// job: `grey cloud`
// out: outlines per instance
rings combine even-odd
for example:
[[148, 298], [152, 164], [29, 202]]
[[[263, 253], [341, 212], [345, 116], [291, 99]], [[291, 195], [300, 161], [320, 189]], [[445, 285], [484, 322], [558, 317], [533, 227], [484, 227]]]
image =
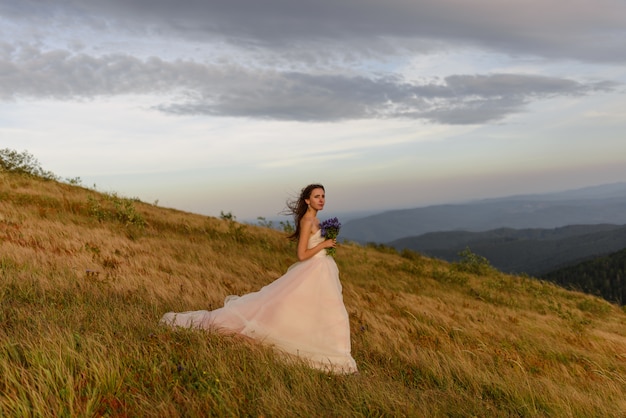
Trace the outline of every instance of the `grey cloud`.
[[391, 51], [397, 46], [419, 48], [436, 47], [443, 43], [454, 46], [469, 44], [506, 52], [594, 61], [621, 62], [626, 61], [626, 3], [621, 0], [599, 0], [592, 2], [564, 2], [553, 0], [511, 0], [507, 1], [477, 0], [470, 2], [463, 0], [321, 0], [305, 2], [286, 0], [179, 0], [175, 2], [168, 0], [51, 0], [44, 2], [33, 0], [0, 0], [0, 12], [23, 18], [39, 17], [40, 6], [56, 19], [92, 19], [96, 16], [107, 22], [114, 22], [136, 31], [145, 30], [210, 41], [218, 38], [243, 45], [254, 45], [266, 48], [310, 48], [322, 52], [329, 44], [338, 43], [350, 48], [368, 50], [373, 44], [379, 53], [384, 46]]
[[167, 68], [172, 66], [157, 59], [144, 61], [125, 55], [114, 55], [98, 58], [82, 54], [75, 55], [65, 51], [42, 52], [38, 49], [25, 47], [15, 51], [0, 62], [0, 71], [3, 75], [3, 82], [0, 86], [0, 97], [5, 99], [23, 96], [32, 97], [48, 97], [60, 99], [129, 93], [140, 93], [157, 92], [161, 89], [170, 89], [175, 75]]
[[413, 118], [448, 124], [468, 124], [495, 121], [522, 110], [531, 101], [555, 96], [588, 94], [598, 91], [611, 91], [618, 86], [610, 81], [586, 83], [560, 78], [515, 74], [456, 75], [422, 84], [410, 83], [397, 76], [374, 78], [337, 74], [307, 74], [299, 72], [262, 71], [236, 66], [207, 65], [189, 61], [167, 62], [157, 58], [142, 60], [131, 56], [119, 54], [100, 57], [57, 51], [44, 52], [32, 47], [13, 49], [5, 46], [0, 51], [0, 72], [4, 75], [0, 87], [0, 98], [7, 100], [20, 97], [49, 97], [59, 99], [89, 99], [94, 97], [127, 94], [158, 94], [172, 98], [169, 103], [155, 104], [155, 109], [175, 114], [199, 114], [284, 120], [313, 121], [332, 121], [367, 118]]
[[239, 116], [287, 120], [320, 121], [367, 118], [409, 118], [424, 119], [443, 124], [473, 124], [497, 121], [511, 114], [522, 111], [525, 105], [532, 101], [555, 96], [588, 94], [595, 91], [610, 91], [618, 85], [610, 82], [583, 84], [572, 80], [528, 75], [500, 74], [476, 76], [472, 75], [459, 75], [447, 77], [441, 82], [417, 85], [395, 78], [370, 79], [362, 77], [320, 75], [316, 76], [298, 73], [279, 73], [270, 80], [259, 79], [256, 84], [243, 87], [234, 85], [226, 92], [217, 92], [213, 89], [205, 90], [203, 94], [184, 103], [178, 103], [159, 107], [164, 111], [183, 114], [204, 114], [226, 116]]

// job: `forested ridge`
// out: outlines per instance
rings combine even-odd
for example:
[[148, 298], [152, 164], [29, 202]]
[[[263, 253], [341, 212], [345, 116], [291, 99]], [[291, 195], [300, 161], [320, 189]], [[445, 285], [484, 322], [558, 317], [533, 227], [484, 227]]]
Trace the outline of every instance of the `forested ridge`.
[[600, 257], [550, 272], [542, 276], [542, 278], [568, 288], [581, 291], [602, 297], [612, 302], [624, 305], [626, 301], [626, 249], [606, 256]]
[[468, 249], [484, 258], [494, 267], [503, 272], [517, 274], [525, 274], [553, 282], [567, 288], [583, 291], [623, 305], [626, 300], [625, 260], [626, 244], [626, 225], [600, 224], [598, 225], [572, 225], [560, 228], [548, 229], [521, 229], [503, 228], [482, 232], [455, 231], [431, 233], [399, 240], [390, 243], [394, 248], [414, 250], [428, 256], [435, 257], [451, 262], [459, 261], [462, 250]]
[[388, 244], [397, 249], [409, 249], [448, 261], [456, 261], [459, 257], [459, 252], [468, 247], [474, 252], [488, 259], [493, 266], [504, 272], [539, 276], [560, 268], [568, 266], [600, 256], [611, 254], [626, 247], [626, 225], [600, 224], [596, 225], [572, 225], [551, 229], [522, 229], [502, 228], [481, 232], [453, 231], [430, 233], [419, 236], [404, 238]]

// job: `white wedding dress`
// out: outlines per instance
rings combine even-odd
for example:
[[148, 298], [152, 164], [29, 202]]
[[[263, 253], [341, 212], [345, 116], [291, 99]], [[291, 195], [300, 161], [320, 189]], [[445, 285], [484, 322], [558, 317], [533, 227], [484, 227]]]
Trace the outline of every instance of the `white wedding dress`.
[[[173, 326], [194, 327], [223, 332], [239, 333], [271, 345], [280, 350], [307, 360], [315, 368], [336, 373], [357, 373], [356, 364], [351, 354], [349, 319], [343, 302], [342, 289], [335, 260], [323, 250], [309, 259], [293, 264], [282, 277], [265, 286], [258, 291], [241, 296], [227, 296], [224, 307], [211, 311], [202, 310], [177, 313], [169, 312], [162, 317], [161, 322]], [[312, 248], [324, 240], [319, 229], [308, 241], [308, 248]]]

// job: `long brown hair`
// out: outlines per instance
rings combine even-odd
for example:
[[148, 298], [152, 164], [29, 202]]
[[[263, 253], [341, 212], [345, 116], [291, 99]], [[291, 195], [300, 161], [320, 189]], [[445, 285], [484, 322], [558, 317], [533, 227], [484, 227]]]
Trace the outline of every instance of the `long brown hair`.
[[314, 189], [319, 188], [325, 191], [324, 186], [320, 184], [310, 184], [302, 189], [298, 198], [293, 200], [288, 200], [286, 213], [294, 216], [295, 229], [293, 233], [287, 237], [291, 240], [297, 241], [299, 237], [301, 228], [300, 225], [301, 218], [307, 213], [308, 205], [305, 200], [310, 199], [311, 194]]

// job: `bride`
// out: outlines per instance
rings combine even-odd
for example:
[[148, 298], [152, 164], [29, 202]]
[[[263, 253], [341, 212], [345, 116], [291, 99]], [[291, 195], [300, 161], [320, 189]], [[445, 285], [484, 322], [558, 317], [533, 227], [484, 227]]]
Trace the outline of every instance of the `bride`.
[[278, 350], [300, 357], [316, 368], [326, 371], [349, 374], [357, 372], [356, 364], [351, 355], [350, 331], [348, 314], [343, 303], [342, 290], [337, 267], [333, 257], [326, 254], [326, 249], [335, 247], [336, 240], [322, 238], [318, 211], [323, 209], [325, 202], [325, 190], [322, 185], [312, 184], [303, 188], [298, 199], [288, 203], [289, 212], [294, 216], [295, 231], [289, 238], [297, 241], [297, 257], [299, 261], [292, 265], [283, 276], [255, 292], [240, 296], [227, 296], [223, 307], [212, 311], [201, 310], [178, 313], [169, 312], [162, 317], [161, 322], [170, 326], [193, 327], [229, 333], [238, 333], [274, 346]]

